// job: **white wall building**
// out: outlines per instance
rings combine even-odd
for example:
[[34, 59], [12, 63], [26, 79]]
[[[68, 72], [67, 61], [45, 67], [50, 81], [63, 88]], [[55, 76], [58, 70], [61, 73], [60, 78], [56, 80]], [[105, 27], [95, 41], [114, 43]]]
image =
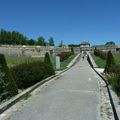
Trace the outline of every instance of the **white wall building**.
[[82, 41], [84, 42], [81, 42], [80, 46], [80, 50], [83, 51], [89, 51], [90, 49], [90, 43], [86, 41]]

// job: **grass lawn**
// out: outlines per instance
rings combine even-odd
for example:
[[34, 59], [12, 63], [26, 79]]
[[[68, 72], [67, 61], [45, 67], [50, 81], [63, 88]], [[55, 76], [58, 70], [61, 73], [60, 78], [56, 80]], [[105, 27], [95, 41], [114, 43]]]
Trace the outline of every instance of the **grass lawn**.
[[[91, 54], [93, 58], [94, 59], [96, 64], [97, 64], [99, 68], [105, 68], [106, 62], [106, 60], [100, 59], [102, 58], [95, 56], [93, 53]], [[120, 53], [113, 53], [113, 54], [116, 64], [120, 64]]]
[[98, 66], [100, 68], [105, 68], [106, 62], [106, 60], [101, 59], [101, 58], [96, 56], [93, 54], [91, 54], [95, 62]]
[[[6, 56], [6, 58], [7, 64], [9, 68], [23, 63], [29, 63], [35, 61], [43, 61], [44, 59], [44, 57], [22, 57], [24, 56], [20, 57], [14, 57]], [[66, 67], [70, 62], [76, 55], [73, 55], [71, 56], [66, 60], [62, 62], [61, 63], [61, 70], [65, 69]], [[55, 56], [50, 56], [52, 64], [53, 64], [54, 70], [55, 68]]]
[[71, 56], [66, 60], [62, 62], [61, 63], [61, 70], [65, 69], [67, 65], [71, 62], [76, 55], [73, 55]]
[[6, 57], [6, 61], [9, 68], [23, 63], [29, 63], [35, 61], [44, 60], [44, 58], [42, 57], [35, 57], [37, 58], [33, 57], [23, 57], [25, 56], [18, 57], [14, 57], [6, 56], [5, 59]]
[[[60, 63], [60, 66], [61, 70], [65, 69], [67, 66], [72, 60], [76, 55], [73, 55], [71, 56], [67, 59]], [[51, 59], [54, 69], [56, 69], [56, 65], [55, 67], [56, 62], [55, 59], [56, 59], [54, 55], [53, 58], [51, 55]]]

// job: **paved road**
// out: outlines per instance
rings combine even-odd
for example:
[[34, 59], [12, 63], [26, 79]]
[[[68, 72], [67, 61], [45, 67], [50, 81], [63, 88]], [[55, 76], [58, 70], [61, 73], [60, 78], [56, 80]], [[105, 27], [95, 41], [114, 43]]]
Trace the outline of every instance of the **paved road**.
[[96, 73], [91, 69], [87, 61], [88, 60], [80, 60], [80, 62], [78, 63], [73, 67], [69, 70], [61, 77], [59, 79], [52, 82], [47, 86], [46, 86], [31, 97], [21, 109], [20, 111], [14, 113], [9, 119], [12, 120], [99, 120], [99, 108], [99, 94], [98, 85], [96, 77], [97, 77]]

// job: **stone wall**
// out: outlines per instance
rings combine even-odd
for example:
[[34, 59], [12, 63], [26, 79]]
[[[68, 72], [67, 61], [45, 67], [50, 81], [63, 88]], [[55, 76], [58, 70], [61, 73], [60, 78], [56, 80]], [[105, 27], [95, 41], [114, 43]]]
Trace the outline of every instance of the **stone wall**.
[[44, 56], [46, 52], [47, 52], [54, 55], [59, 53], [61, 52], [70, 51], [70, 48], [66, 47], [67, 48], [60, 47], [46, 46], [27, 46], [23, 45], [22, 47], [22, 45], [20, 46], [6, 45], [1, 45], [0, 48], [0, 53], [5, 54], [3, 55], [14, 56]]

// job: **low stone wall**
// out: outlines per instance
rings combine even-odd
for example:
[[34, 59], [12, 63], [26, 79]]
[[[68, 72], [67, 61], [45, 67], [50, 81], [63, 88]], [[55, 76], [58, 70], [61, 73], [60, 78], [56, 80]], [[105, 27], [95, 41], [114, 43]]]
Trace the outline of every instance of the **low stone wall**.
[[88, 54], [88, 57], [87, 58], [92, 68], [98, 68], [98, 67], [92, 57], [90, 53], [86, 53]]
[[0, 53], [5, 55], [12, 56], [44, 56], [47, 51], [49, 53], [55, 55], [61, 52], [71, 51], [70, 48], [66, 47], [68, 48], [59, 47], [49, 46], [27, 46], [23, 45], [22, 47], [22, 45], [20, 46], [6, 45], [2, 45], [4, 46], [0, 46]]
[[68, 64], [67, 68], [69, 68], [73, 66], [80, 58], [80, 54], [79, 54]]

